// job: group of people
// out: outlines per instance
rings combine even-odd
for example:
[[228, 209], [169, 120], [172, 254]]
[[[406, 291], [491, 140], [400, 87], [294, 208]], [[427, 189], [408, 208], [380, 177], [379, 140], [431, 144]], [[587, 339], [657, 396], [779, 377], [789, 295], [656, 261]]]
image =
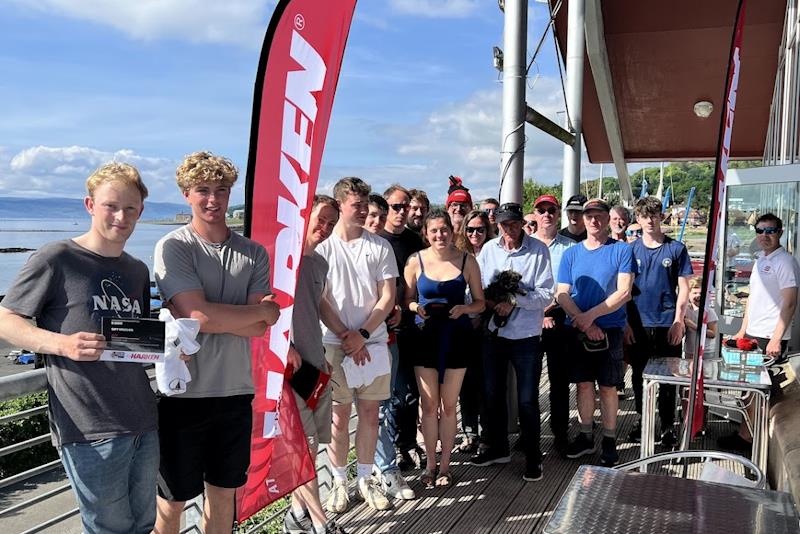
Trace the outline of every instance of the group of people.
[[[562, 203], [553, 195], [538, 196], [527, 215], [520, 204], [483, 200], [477, 210], [461, 178], [451, 177], [444, 209], [432, 208], [425, 191], [392, 185], [379, 196], [359, 177], [339, 179], [330, 195], [317, 194], [311, 204], [295, 296], [288, 364], [296, 372], [304, 367], [329, 380], [323, 391], [294, 391], [312, 459], [326, 443], [334, 480], [323, 507], [316, 479], [295, 490], [283, 524], [285, 532], [341, 533], [345, 530], [325, 513], [344, 513], [351, 499], [347, 465], [353, 404], [357, 412], [355, 497], [377, 510], [389, 509], [391, 501], [417, 498], [402, 473], [417, 468], [423, 489], [454, 485], [451, 453], [468, 453], [473, 466], [510, 463], [508, 387], [514, 383], [521, 451], [526, 461], [522, 479], [533, 482], [543, 478], [539, 386], [545, 354], [550, 383], [550, 422], [556, 452], [571, 459], [597, 452], [592, 421], [599, 389], [601, 419], [600, 460], [604, 465], [616, 465], [618, 391], [630, 363], [637, 410], [641, 414], [642, 370], [650, 357], [680, 356], [685, 335], [687, 351], [693, 348], [702, 314], [698, 309], [700, 283], [693, 278], [687, 248], [661, 231], [661, 201], [651, 197], [636, 202], [634, 227], [628, 209], [577, 194], [563, 203], [569, 225], [560, 229]], [[268, 255], [261, 245], [234, 232], [226, 224], [229, 195], [238, 173], [230, 161], [205, 151], [189, 155], [176, 171], [177, 185], [193, 211], [191, 222], [160, 239], [154, 253], [154, 276], [164, 304], [174, 316], [199, 319], [201, 351], [185, 359], [192, 378], [183, 394], [156, 398], [141, 365], [97, 360], [107, 345], [99, 330], [102, 317], [148, 317], [150, 270], [123, 250], [143, 210], [147, 191], [135, 167], [121, 163], [106, 164], [88, 178], [85, 206], [92, 219], [91, 230], [77, 238], [49, 244], [33, 254], [0, 306], [0, 338], [46, 356], [50, 420], [54, 439], [78, 500], [85, 532], [178, 532], [184, 502], [204, 493], [203, 531], [228, 533], [233, 522], [235, 489], [245, 483], [249, 463], [253, 390], [249, 341], [278, 320], [280, 311], [271, 294]], [[784, 349], [797, 297], [797, 262], [779, 246], [782, 224], [774, 215], [763, 215], [754, 226], [765, 254], [757, 260], [751, 299], [769, 294], [778, 313], [777, 324], [762, 307], [748, 308], [741, 334], [758, 338], [769, 355]], [[674, 445], [675, 390], [660, 388], [661, 442]], [[578, 429], [570, 441], [570, 383], [577, 384]], [[459, 404], [462, 436], [456, 444]], [[709, 341], [717, 336], [709, 316]]]

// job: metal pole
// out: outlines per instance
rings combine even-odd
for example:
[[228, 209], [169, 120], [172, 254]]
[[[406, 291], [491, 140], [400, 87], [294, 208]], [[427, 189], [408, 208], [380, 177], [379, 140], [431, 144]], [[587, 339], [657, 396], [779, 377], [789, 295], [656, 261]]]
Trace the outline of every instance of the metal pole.
[[603, 170], [605, 165], [601, 163], [600, 166], [600, 174], [598, 190], [598, 198], [603, 198], [603, 178], [604, 174]]
[[525, 100], [527, 20], [527, 0], [506, 0], [504, 7], [503, 95], [502, 110], [503, 117], [501, 147], [500, 202], [522, 202], [522, 188], [524, 164], [525, 123], [527, 106]]
[[[585, 8], [585, 0], [570, 0], [568, 4], [568, 22], [566, 70], [566, 98], [567, 102], [566, 127], [575, 134], [575, 141], [573, 146], [564, 146], [562, 196], [562, 203], [580, 191], [580, 180], [582, 133], [582, 110], [585, 44], [584, 14]], [[562, 217], [563, 224], [567, 224], [566, 211]]]

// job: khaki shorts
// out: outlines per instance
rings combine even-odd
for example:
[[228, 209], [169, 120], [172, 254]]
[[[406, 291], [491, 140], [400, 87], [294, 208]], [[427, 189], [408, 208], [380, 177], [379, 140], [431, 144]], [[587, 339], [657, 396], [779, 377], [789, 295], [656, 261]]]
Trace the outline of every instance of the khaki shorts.
[[318, 401], [316, 409], [312, 410], [306, 404], [305, 400], [294, 391], [294, 395], [304, 431], [308, 439], [309, 444], [316, 452], [316, 446], [321, 443], [326, 444], [330, 443], [331, 439], [332, 415], [332, 391], [330, 382], [325, 388]]
[[381, 376], [368, 385], [357, 388], [348, 388], [344, 372], [342, 366], [342, 362], [345, 357], [344, 352], [339, 345], [324, 344], [326, 360], [332, 367], [331, 383], [333, 391], [332, 396], [334, 404], [347, 404], [359, 399], [381, 401], [391, 397], [391, 372]]

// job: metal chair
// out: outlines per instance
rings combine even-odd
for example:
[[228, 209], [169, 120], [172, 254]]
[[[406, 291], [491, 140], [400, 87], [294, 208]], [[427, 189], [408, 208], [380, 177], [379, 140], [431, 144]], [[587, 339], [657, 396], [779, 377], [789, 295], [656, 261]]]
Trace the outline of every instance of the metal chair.
[[[715, 460], [733, 462], [742, 466], [751, 473], [754, 479], [745, 479], [749, 484], [741, 482], [732, 482], [732, 484], [753, 487], [757, 489], [766, 489], [766, 479], [762, 471], [752, 462], [748, 459], [738, 455], [719, 451], [695, 450], [679, 451], [661, 453], [648, 457], [622, 464], [616, 467], [617, 470], [630, 471], [638, 469], [646, 472], [648, 466], [659, 463], [668, 462], [673, 466], [681, 461], [699, 460], [705, 462]], [[658, 473], [672, 475], [674, 470], [662, 468]]]

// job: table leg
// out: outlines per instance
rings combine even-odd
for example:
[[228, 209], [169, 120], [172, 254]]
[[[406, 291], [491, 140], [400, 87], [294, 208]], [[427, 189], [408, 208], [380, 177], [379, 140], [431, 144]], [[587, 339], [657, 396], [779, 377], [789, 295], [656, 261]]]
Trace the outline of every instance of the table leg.
[[754, 393], [754, 415], [752, 423], [753, 427], [752, 461], [765, 473], [767, 468], [768, 434], [768, 394], [759, 391]]
[[[656, 400], [659, 386], [658, 382], [645, 379], [643, 382], [643, 399], [642, 408], [640, 458], [646, 458], [653, 455], [654, 450], [655, 422]], [[647, 467], [643, 466], [639, 468], [641, 472], [647, 472]]]

